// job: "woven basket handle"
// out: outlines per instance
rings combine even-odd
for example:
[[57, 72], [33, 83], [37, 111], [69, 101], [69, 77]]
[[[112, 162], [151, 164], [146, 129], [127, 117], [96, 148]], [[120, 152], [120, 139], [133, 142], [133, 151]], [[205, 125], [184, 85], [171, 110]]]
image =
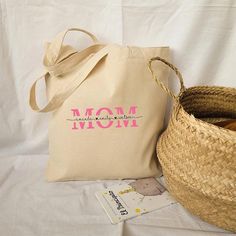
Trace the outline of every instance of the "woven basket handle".
[[[184, 83], [183, 82], [183, 78], [181, 74], [177, 68], [175, 66], [164, 59], [160, 57], [154, 57], [149, 60], [148, 67], [152, 75], [152, 77], [161, 88], [166, 92], [176, 101], [178, 101], [179, 97], [179, 96], [185, 89]], [[152, 62], [156, 60], [160, 61], [162, 62], [168, 66], [174, 71], [178, 78], [180, 83], [180, 91], [178, 96], [175, 95], [170, 89], [166, 87], [166, 85], [159, 79], [157, 77], [154, 73], [153, 69], [152, 68]]]

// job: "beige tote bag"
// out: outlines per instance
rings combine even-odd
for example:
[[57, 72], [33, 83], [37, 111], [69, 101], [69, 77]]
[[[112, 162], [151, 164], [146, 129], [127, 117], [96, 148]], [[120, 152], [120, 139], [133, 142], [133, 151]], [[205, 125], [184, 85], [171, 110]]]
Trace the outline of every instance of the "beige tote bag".
[[[158, 136], [163, 126], [167, 98], [165, 93], [157, 86], [152, 78], [147, 65], [150, 58], [157, 55], [169, 61], [169, 47], [142, 48], [116, 45], [116, 44], [107, 45], [99, 43], [95, 36], [85, 30], [72, 28], [57, 35], [52, 42], [47, 44], [44, 62], [46, 74], [33, 83], [30, 93], [30, 106], [34, 111], [43, 112], [52, 112], [49, 128], [49, 152], [50, 156], [46, 173], [47, 181], [113, 179], [138, 178], [160, 175], [155, 155], [155, 148]], [[72, 47], [63, 44], [65, 36], [70, 31], [80, 31], [91, 37], [95, 44], [79, 52]], [[39, 79], [45, 80], [48, 99], [48, 103], [42, 110], [36, 103], [36, 85]], [[161, 80], [167, 83], [168, 69], [161, 64], [157, 63], [154, 68]]]

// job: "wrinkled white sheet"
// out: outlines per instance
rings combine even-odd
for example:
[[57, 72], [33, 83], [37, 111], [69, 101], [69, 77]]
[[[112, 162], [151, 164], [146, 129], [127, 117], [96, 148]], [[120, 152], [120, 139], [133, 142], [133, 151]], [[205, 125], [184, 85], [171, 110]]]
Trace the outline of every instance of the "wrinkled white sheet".
[[185, 210], [183, 207], [177, 204], [152, 212], [113, 226], [95, 197], [94, 192], [103, 189], [107, 186], [121, 182], [122, 181], [74, 181], [63, 183], [48, 183], [44, 181], [43, 173], [47, 157], [46, 155], [21, 155], [15, 156], [4, 157], [0, 159], [0, 236], [32, 236], [36, 235], [45, 236], [105, 236], [142, 236], [146, 235], [165, 236], [193, 236], [234, 235], [230, 233], [205, 223]]
[[[218, 85], [236, 87], [235, 69], [236, 63], [236, 1], [218, 0], [213, 1], [205, 0], [194, 1], [180, 0], [138, 0], [134, 1], [124, 0], [94, 0], [31, 0], [27, 1], [7, 0], [0, 0], [0, 236], [66, 235], [70, 236], [79, 235], [122, 235], [126, 236], [153, 235], [232, 235], [232, 234], [205, 223], [189, 213], [178, 204], [142, 216], [117, 225], [112, 225], [95, 198], [93, 192], [120, 181], [73, 182], [63, 183], [45, 183], [43, 173], [48, 151], [47, 126], [49, 115], [32, 113], [28, 106], [28, 91], [33, 81], [43, 73], [42, 61], [43, 51], [43, 43], [52, 39], [56, 33], [71, 27], [81, 27], [93, 32], [101, 41], [118, 43], [126, 45], [149, 46], [169, 45], [172, 50], [172, 60], [183, 73], [187, 87], [201, 84]], [[89, 41], [86, 37], [80, 34], [73, 33], [71, 37], [78, 48], [82, 48], [88, 45]], [[171, 75], [171, 87], [177, 89], [177, 79]]]

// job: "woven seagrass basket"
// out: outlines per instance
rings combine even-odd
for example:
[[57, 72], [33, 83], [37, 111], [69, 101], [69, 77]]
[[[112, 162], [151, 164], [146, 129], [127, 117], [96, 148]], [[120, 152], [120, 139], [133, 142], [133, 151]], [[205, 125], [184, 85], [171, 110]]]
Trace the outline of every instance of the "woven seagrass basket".
[[[157, 84], [174, 99], [174, 106], [169, 124], [167, 128], [160, 138], [157, 145], [157, 154], [163, 170], [168, 189], [173, 196], [186, 208], [191, 212], [206, 221], [228, 230], [236, 231], [236, 131], [231, 130], [216, 126], [212, 122], [236, 118], [236, 88], [231, 88], [203, 86], [193, 87], [186, 89], [184, 86], [182, 77], [177, 68], [162, 58], [156, 57], [149, 60], [149, 68]], [[161, 61], [174, 70], [180, 82], [181, 87], [180, 92], [177, 96], [168, 89], [165, 84], [161, 82], [153, 72], [151, 65], [154, 60]]]

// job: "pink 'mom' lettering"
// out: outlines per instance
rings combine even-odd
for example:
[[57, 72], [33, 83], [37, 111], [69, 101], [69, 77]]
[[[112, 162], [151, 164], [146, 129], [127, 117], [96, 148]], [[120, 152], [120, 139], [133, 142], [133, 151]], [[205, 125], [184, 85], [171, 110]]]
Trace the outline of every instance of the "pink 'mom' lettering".
[[[105, 129], [103, 128], [108, 128], [112, 126], [113, 122], [111, 119], [109, 122], [108, 120], [108, 124], [104, 126], [101, 121], [96, 121], [96, 122], [98, 126], [99, 127]], [[112, 111], [108, 108], [104, 107], [102, 108], [101, 108], [96, 112], [96, 116], [99, 116], [100, 115], [102, 111], [106, 111], [109, 115], [113, 115]]]
[[[116, 128], [122, 128], [122, 124], [121, 124], [123, 121], [123, 125], [126, 127], [128, 126], [129, 122], [131, 122], [131, 127], [138, 127], [136, 119], [131, 119], [133, 120], [129, 121], [129, 119], [125, 119], [121, 120], [117, 120], [117, 123]], [[135, 115], [137, 112], [137, 106], [131, 106], [129, 110], [128, 115]], [[125, 114], [123, 108], [121, 107], [117, 107], [115, 108], [118, 115], [123, 115]]]
[[[99, 108], [95, 114], [94, 108], [86, 108], [85, 113], [81, 115], [81, 114], [80, 110], [75, 108], [71, 109], [74, 118], [78, 117], [81, 119], [73, 121], [72, 130], [87, 129], [94, 129], [94, 123], [96, 120], [96, 125], [100, 128], [105, 129], [110, 128], [116, 121], [116, 128], [129, 127], [127, 126], [134, 127], [138, 127], [137, 122], [138, 121], [134, 118], [137, 112], [137, 106], [131, 106], [128, 111], [128, 113], [125, 113], [123, 108], [121, 107], [115, 107], [115, 110], [114, 108], [116, 114], [114, 115], [111, 109], [106, 107]], [[90, 116], [93, 119], [89, 119]], [[95, 116], [96, 118], [93, 117]]]
[[[77, 125], [78, 122], [80, 128], [80, 129], [84, 129], [85, 125], [85, 121], [79, 121], [79, 122], [74, 121], [73, 123], [72, 130], [74, 130], [79, 129]], [[87, 108], [85, 113], [85, 117], [92, 116], [93, 110], [93, 108]], [[80, 114], [79, 109], [71, 109], [72, 113], [73, 113], [73, 117], [80, 117]], [[93, 129], [94, 127], [92, 121], [88, 121], [88, 123], [87, 121], [88, 125], [87, 129]]]

